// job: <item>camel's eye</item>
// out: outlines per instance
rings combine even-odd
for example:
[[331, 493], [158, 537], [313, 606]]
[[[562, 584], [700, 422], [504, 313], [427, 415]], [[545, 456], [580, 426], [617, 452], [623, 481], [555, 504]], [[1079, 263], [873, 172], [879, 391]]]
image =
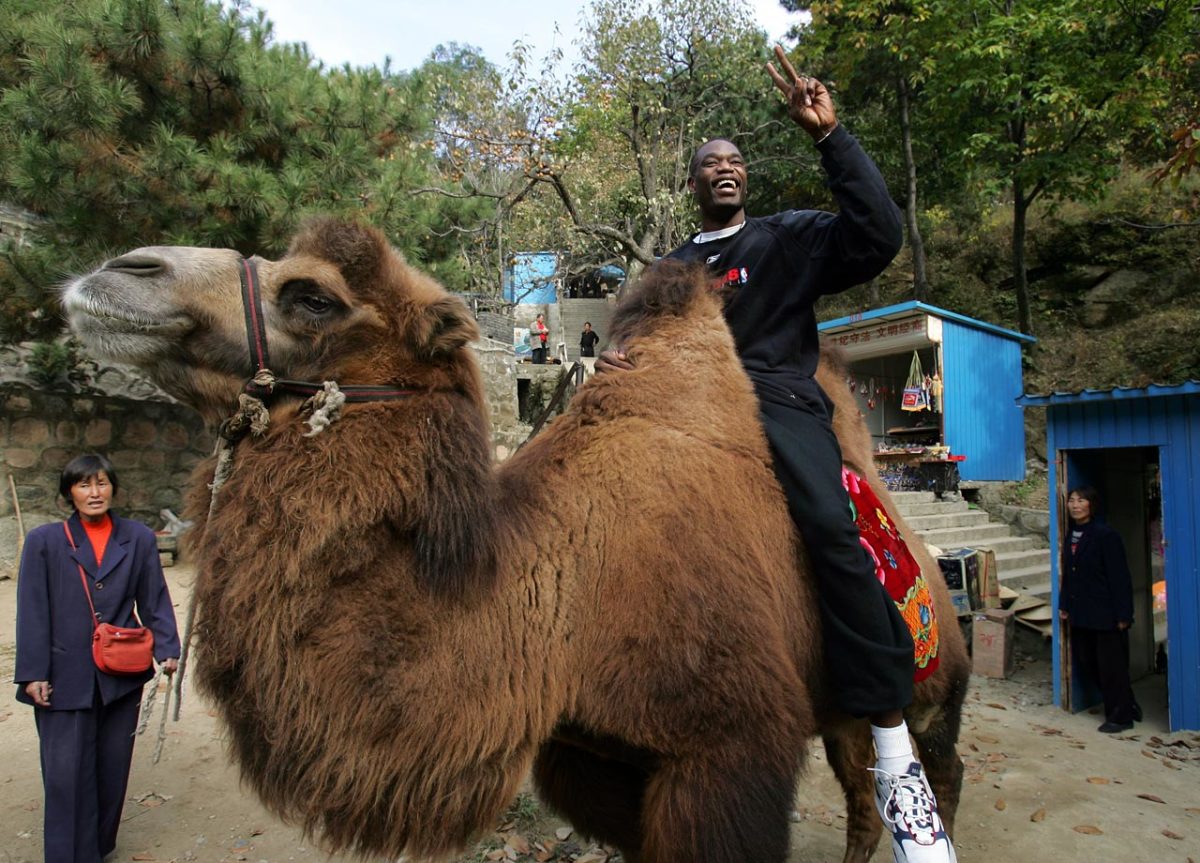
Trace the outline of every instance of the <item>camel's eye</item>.
[[341, 308], [340, 303], [323, 292], [317, 282], [307, 279], [295, 279], [287, 282], [281, 287], [279, 302], [282, 307], [295, 309], [316, 317], [324, 317]]
[[333, 305], [332, 301], [325, 297], [318, 295], [306, 295], [300, 297], [298, 302], [310, 311], [319, 314], [328, 311]]

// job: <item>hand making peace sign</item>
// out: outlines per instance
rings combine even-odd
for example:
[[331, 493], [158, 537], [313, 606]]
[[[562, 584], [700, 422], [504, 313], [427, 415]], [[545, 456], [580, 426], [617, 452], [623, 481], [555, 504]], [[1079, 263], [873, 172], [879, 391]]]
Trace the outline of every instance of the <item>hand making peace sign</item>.
[[775, 85], [786, 97], [789, 116], [816, 140], [820, 140], [830, 133], [838, 124], [830, 93], [818, 79], [798, 75], [781, 46], [776, 45], [774, 50], [776, 58], [787, 77], [779, 72], [770, 61], [765, 65]]

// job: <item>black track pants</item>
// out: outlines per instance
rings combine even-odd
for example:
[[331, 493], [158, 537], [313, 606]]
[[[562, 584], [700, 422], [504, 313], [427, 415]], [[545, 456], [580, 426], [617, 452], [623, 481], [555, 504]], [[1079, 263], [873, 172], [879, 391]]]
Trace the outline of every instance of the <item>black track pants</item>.
[[914, 667], [912, 638], [893, 601], [875, 576], [874, 565], [859, 542], [859, 534], [851, 516], [848, 496], [841, 483], [841, 452], [829, 420], [800, 403], [794, 408], [762, 401], [761, 418], [772, 451], [775, 471], [787, 498], [789, 510], [805, 544], [814, 573], [822, 617], [826, 660], [838, 707], [857, 717], [906, 707], [911, 700]]

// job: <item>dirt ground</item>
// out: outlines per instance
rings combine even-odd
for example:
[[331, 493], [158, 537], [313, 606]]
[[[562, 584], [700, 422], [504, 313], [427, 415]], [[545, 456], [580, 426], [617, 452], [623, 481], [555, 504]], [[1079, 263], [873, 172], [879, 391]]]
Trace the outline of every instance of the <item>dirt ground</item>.
[[[1032, 635], [1019, 641], [1017, 672], [1007, 681], [973, 677], [959, 748], [968, 769], [955, 842], [960, 862], [1014, 863], [1127, 860], [1179, 863], [1200, 861], [1200, 734], [1167, 732], [1163, 678], [1150, 678], [1138, 685], [1147, 718], [1132, 733], [1110, 737], [1097, 733], [1098, 715], [1066, 715], [1051, 704], [1049, 649]], [[209, 707], [185, 691], [182, 721], [169, 724], [160, 762], [152, 763], [158, 715], [137, 748], [115, 861], [198, 861], [209, 863], [349, 860], [327, 855], [267, 813], [243, 790], [223, 748], [221, 733]], [[42, 859], [41, 794], [36, 735], [30, 709], [13, 699], [14, 686], [0, 698], [0, 863], [33, 863]], [[503, 821], [460, 860], [556, 860], [598, 863], [615, 859], [540, 811], [530, 795], [521, 795]], [[840, 792], [816, 742], [809, 769], [798, 787], [790, 862], [840, 861], [845, 817]], [[14, 647], [15, 581], [0, 581], [0, 680], [12, 680]], [[181, 617], [192, 572], [180, 565], [166, 570]], [[873, 863], [892, 860], [885, 846], [873, 857]]]

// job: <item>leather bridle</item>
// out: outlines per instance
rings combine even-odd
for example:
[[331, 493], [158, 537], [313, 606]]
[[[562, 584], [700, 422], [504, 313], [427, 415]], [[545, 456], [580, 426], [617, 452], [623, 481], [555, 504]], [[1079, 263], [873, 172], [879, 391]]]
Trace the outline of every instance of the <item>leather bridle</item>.
[[[240, 258], [239, 272], [246, 330], [253, 373], [243, 388], [245, 393], [265, 402], [278, 392], [311, 397], [326, 390], [326, 384], [285, 379], [276, 379], [270, 369], [266, 332], [257, 268], [253, 258]], [[337, 384], [347, 402], [385, 401], [403, 399], [417, 394], [422, 391], [385, 386]]]

